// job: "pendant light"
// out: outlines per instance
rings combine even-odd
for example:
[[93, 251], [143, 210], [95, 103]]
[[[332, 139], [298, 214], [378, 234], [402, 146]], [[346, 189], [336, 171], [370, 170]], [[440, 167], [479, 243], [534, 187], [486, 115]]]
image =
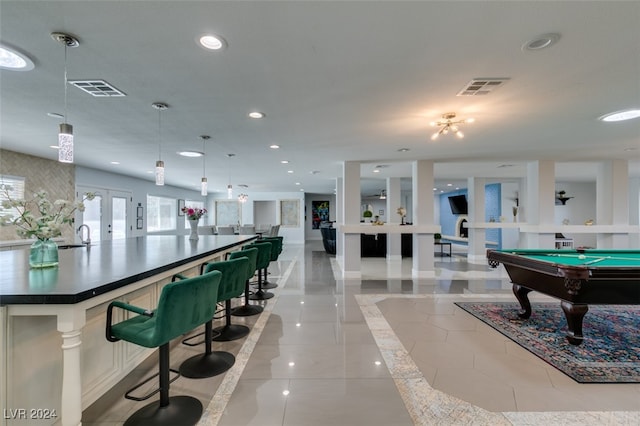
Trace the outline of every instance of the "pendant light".
[[168, 105], [163, 103], [153, 103], [152, 106], [154, 109], [158, 110], [158, 136], [159, 154], [155, 169], [155, 184], [159, 186], [164, 186], [164, 176], [165, 172], [164, 163], [161, 158], [162, 143], [161, 134], [161, 113], [168, 108]]
[[68, 34], [57, 32], [55, 32], [50, 34], [54, 40], [64, 44], [64, 122], [60, 124], [58, 138], [58, 161], [65, 163], [73, 163], [74, 159], [74, 145], [73, 126], [67, 122], [67, 87], [68, 83], [67, 74], [67, 48], [79, 46], [79, 41], [74, 37]]
[[206, 175], [205, 170], [205, 159], [206, 155], [205, 148], [205, 141], [209, 140], [211, 136], [205, 135], [203, 135], [199, 137], [202, 139], [203, 143], [203, 170], [201, 182], [201, 195], [203, 196], [207, 196], [208, 192], [208, 184]]
[[[228, 200], [233, 199], [233, 188], [232, 188], [230, 176], [231, 172], [231, 165], [229, 168], [229, 183], [227, 186], [227, 198], [230, 199]], [[232, 153], [226, 155], [230, 159], [236, 155]]]

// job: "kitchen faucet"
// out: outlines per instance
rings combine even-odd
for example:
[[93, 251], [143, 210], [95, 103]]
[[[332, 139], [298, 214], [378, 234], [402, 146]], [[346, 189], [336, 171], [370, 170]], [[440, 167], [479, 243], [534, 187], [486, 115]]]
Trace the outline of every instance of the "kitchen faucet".
[[[91, 243], [90, 232], [91, 234], [90, 228], [87, 224], [83, 224], [78, 227], [77, 231], [79, 234], [81, 238], [81, 243], [83, 244], [90, 245]], [[87, 238], [85, 241], [83, 238], [83, 234], [82, 229], [86, 227], [87, 233]]]

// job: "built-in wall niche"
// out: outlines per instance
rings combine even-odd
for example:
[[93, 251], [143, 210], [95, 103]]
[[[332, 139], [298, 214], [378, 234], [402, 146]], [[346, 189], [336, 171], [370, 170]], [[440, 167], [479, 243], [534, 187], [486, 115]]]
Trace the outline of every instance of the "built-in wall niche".
[[575, 197], [570, 197], [566, 195], [566, 191], [562, 190], [556, 192], [556, 196], [555, 197], [556, 201], [555, 204], [558, 205], [566, 205], [566, 202], [570, 199], [574, 198]]

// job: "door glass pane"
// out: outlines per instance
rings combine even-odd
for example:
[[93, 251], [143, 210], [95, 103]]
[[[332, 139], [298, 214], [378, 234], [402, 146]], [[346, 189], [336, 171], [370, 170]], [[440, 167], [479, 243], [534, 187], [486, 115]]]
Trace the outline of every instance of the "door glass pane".
[[112, 239], [122, 239], [126, 238], [126, 229], [127, 207], [127, 199], [120, 197], [112, 197]]
[[101, 241], [101, 222], [102, 212], [101, 208], [102, 204], [102, 196], [97, 194], [93, 200], [84, 200], [85, 210], [83, 213], [83, 223], [89, 226], [91, 233], [90, 237], [93, 242]]

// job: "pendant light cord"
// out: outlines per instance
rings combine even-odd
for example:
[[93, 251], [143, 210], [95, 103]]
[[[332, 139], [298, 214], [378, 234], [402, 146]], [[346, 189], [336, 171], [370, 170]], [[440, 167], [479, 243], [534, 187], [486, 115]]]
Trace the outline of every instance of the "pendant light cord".
[[162, 145], [161, 126], [161, 109], [158, 109], [158, 130], [159, 150], [159, 154], [158, 158], [161, 162], [161, 151]]
[[64, 119], [65, 125], [67, 122], [67, 87], [68, 83], [67, 72], [67, 45], [68, 44], [64, 43]]

